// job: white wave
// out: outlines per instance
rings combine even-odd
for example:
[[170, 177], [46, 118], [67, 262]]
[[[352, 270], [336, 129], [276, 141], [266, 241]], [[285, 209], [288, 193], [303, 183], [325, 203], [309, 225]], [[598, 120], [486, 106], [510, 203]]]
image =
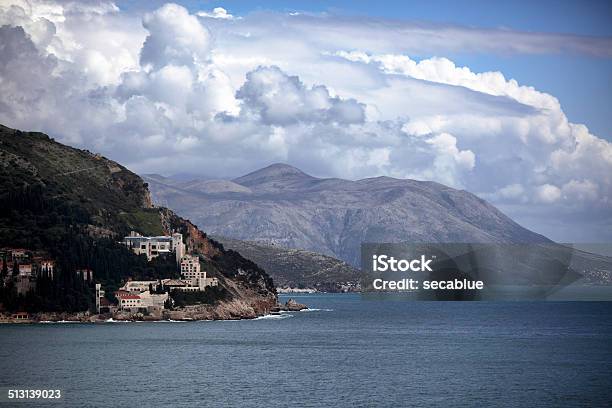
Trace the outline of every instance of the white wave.
[[334, 310], [332, 309], [328, 309], [310, 308], [306, 308], [308, 309], [303, 309], [299, 311], [302, 312], [316, 312], [320, 311], [327, 312], [331, 312]]
[[293, 317], [293, 315], [289, 314], [270, 314], [262, 316], [261, 316], [254, 319], [252, 320], [258, 320], [277, 319], [283, 319]]

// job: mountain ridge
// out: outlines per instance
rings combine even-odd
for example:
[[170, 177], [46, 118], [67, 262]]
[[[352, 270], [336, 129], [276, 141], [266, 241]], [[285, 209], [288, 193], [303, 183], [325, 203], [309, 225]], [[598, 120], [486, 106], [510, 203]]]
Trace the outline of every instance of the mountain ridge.
[[354, 266], [359, 265], [359, 247], [362, 242], [534, 242], [551, 242], [546, 237], [523, 228], [486, 201], [464, 190], [457, 190], [435, 182], [397, 179], [384, 176], [355, 180], [313, 177], [294, 167], [279, 162], [231, 180], [231, 182], [250, 189], [248, 194], [237, 191], [191, 191], [184, 182], [168, 181], [163, 184], [151, 181], [151, 190], [154, 198], [197, 221], [213, 234], [234, 239], [255, 241], [317, 252], [343, 260]]

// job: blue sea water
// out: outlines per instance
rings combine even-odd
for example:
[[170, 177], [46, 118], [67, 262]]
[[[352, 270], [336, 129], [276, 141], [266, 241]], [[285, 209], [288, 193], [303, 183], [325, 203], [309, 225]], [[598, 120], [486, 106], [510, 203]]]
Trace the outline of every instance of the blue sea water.
[[355, 294], [299, 295], [298, 300], [309, 305], [314, 310], [290, 313], [248, 321], [0, 325], [0, 388], [62, 388], [64, 398], [44, 406], [212, 406], [400, 406], [474, 406], [543, 407], [612, 405], [612, 302], [431, 302], [365, 301]]

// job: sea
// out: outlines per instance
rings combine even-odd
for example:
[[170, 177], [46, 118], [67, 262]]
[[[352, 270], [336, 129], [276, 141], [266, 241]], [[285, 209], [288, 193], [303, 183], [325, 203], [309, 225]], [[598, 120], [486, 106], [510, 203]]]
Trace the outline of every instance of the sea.
[[0, 396], [0, 406], [235, 407], [370, 407], [374, 406], [391, 407], [603, 407], [612, 406], [612, 302], [417, 302], [362, 299], [360, 294], [301, 294], [292, 297], [311, 308], [304, 311], [267, 316], [253, 320], [229, 321], [111, 323], [93, 324], [67, 323], [12, 325], [0, 325], [0, 390], [6, 394], [8, 389], [60, 389], [62, 399], [49, 401], [7, 402], [6, 395]]

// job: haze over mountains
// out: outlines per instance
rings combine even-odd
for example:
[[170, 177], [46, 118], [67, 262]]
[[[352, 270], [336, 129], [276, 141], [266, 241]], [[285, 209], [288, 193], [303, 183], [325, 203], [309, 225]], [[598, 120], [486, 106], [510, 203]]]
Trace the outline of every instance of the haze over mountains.
[[231, 180], [201, 180], [181, 181], [156, 175], [144, 175], [149, 184], [155, 201], [176, 210], [180, 214], [189, 218], [210, 234], [242, 240], [259, 241], [289, 248], [303, 249], [328, 255], [358, 266], [360, 259], [360, 243], [366, 242], [550, 242], [547, 238], [522, 227], [485, 201], [468, 192], [454, 189], [437, 183], [380, 177], [352, 181], [334, 178], [316, 178], [286, 164], [275, 164]]

